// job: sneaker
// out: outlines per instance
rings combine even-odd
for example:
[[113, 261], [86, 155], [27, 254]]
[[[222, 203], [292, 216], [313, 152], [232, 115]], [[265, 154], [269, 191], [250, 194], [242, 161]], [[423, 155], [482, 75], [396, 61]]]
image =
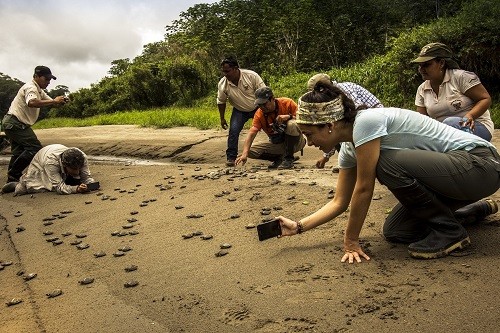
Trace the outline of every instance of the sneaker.
[[226, 166], [229, 167], [234, 167], [235, 165], [235, 160], [230, 160], [229, 158], [226, 162]]
[[275, 160], [268, 166], [268, 169], [276, 169], [281, 165], [283, 160], [281, 159], [283, 158], [279, 158]]
[[18, 183], [19, 182], [8, 182], [2, 187], [1, 192], [2, 193], [10, 193], [14, 192]]
[[293, 169], [294, 167], [293, 163], [293, 159], [286, 159], [279, 165], [279, 169]]

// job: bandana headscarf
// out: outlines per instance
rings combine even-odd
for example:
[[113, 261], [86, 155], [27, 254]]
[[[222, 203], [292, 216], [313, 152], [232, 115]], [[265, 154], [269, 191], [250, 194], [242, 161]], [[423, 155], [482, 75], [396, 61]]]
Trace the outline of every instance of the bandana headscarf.
[[311, 103], [302, 101], [302, 96], [298, 102], [298, 109], [296, 115], [296, 124], [315, 125], [321, 125], [329, 123], [333, 123], [344, 118], [344, 109], [341, 96], [340, 96], [335, 99], [331, 101], [327, 102], [317, 103]]

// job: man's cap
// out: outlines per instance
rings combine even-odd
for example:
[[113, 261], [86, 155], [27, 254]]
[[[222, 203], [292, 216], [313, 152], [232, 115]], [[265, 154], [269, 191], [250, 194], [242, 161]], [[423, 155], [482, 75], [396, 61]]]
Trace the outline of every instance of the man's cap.
[[44, 66], [36, 66], [34, 72], [35, 75], [42, 76], [56, 80], [57, 78], [53, 75], [52, 75], [51, 71], [48, 67]]
[[271, 89], [271, 88], [266, 86], [258, 89], [255, 92], [255, 96], [256, 100], [255, 101], [255, 105], [259, 105], [264, 104], [272, 97], [273, 97], [273, 93]]
[[417, 58], [411, 61], [411, 63], [423, 63], [436, 58], [444, 59], [446, 62], [448, 68], [452, 69], [459, 68], [458, 64], [453, 58], [453, 53], [450, 48], [446, 45], [438, 42], [434, 42], [426, 45], [422, 48]]
[[308, 81], [307, 84], [307, 90], [310, 91], [314, 90], [316, 83], [321, 82], [328, 83], [332, 83], [331, 77], [328, 74], [324, 73], [314, 74]]

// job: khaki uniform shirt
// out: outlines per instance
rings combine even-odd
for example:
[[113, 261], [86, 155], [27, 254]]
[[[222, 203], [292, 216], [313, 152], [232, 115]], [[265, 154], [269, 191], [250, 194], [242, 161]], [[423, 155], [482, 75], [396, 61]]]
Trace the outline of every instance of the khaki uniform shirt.
[[[447, 69], [443, 81], [439, 88], [439, 92], [437, 96], [431, 87], [429, 79], [422, 83], [417, 90], [415, 101], [415, 105], [421, 107], [425, 107], [429, 116], [441, 122], [448, 117], [462, 117], [473, 108], [475, 102], [464, 94], [469, 89], [481, 83], [478, 77], [475, 73], [457, 69]], [[486, 110], [484, 114], [477, 118], [476, 120], [485, 126], [492, 135], [494, 130], [494, 125], [490, 115], [490, 111]]]
[[[67, 194], [76, 193], [77, 186], [72, 186], [65, 184], [66, 175], [61, 160], [61, 154], [69, 148], [60, 144], [53, 144], [44, 147], [35, 155], [27, 170], [20, 179], [23, 190], [27, 193], [34, 193], [39, 192], [54, 191], [60, 194]], [[80, 178], [81, 182], [86, 184], [95, 181], [91, 178], [86, 155], [84, 154], [85, 161], [83, 166], [80, 170]]]
[[45, 100], [52, 100], [52, 98], [43, 90], [39, 87], [39, 85], [33, 80], [25, 84], [20, 88], [17, 94], [11, 104], [9, 110], [6, 114], [10, 114], [14, 116], [21, 122], [25, 124], [30, 126], [34, 124], [37, 120], [40, 112], [40, 108], [28, 107], [29, 101], [34, 99]]
[[225, 77], [221, 78], [218, 84], [217, 104], [225, 104], [228, 99], [230, 104], [238, 110], [244, 112], [250, 112], [256, 109], [255, 102], [255, 91], [260, 88], [265, 86], [265, 85], [261, 77], [254, 71], [244, 69], [240, 69], [240, 77], [237, 87]]

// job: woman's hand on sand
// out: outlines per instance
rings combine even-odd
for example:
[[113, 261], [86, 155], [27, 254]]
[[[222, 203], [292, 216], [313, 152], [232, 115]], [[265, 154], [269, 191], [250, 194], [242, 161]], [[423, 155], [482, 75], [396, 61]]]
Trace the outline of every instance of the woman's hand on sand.
[[277, 219], [279, 219], [282, 233], [281, 236], [289, 236], [296, 235], [298, 230], [298, 223], [290, 219], [286, 218], [282, 216], [278, 216]]
[[345, 253], [342, 258], [341, 261], [342, 263], [348, 261], [349, 263], [353, 263], [355, 259], [357, 263], [361, 263], [361, 257], [362, 257], [367, 260], [370, 260], [370, 257], [366, 254], [363, 251], [359, 244], [359, 241], [350, 240], [346, 238], [345, 240], [344, 238], [344, 249]]

